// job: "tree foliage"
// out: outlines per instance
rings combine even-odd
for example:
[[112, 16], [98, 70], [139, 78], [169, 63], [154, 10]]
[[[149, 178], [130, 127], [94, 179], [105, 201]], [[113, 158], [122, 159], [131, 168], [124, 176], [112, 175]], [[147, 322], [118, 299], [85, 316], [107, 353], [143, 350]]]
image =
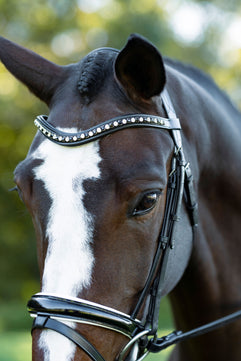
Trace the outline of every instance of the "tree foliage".
[[[216, 0], [211, 3], [204, 1], [152, 0], [43, 0], [35, 2], [28, 0], [0, 0], [0, 31], [2, 35], [22, 45], [59, 64], [66, 64], [77, 61], [92, 49], [102, 46], [122, 48], [129, 34], [134, 32], [142, 34], [154, 43], [164, 55], [176, 58], [197, 66], [211, 74], [221, 87], [225, 88], [239, 107], [241, 96], [241, 43], [237, 41], [232, 48], [228, 41], [232, 35], [230, 28], [234, 27], [233, 34], [235, 34], [235, 23], [241, 20], [241, 5], [239, 0]], [[38, 275], [35, 244], [35, 237], [30, 217], [15, 193], [7, 190], [13, 186], [12, 173], [16, 165], [25, 157], [35, 132], [32, 121], [37, 114], [47, 113], [46, 107], [13, 78], [0, 63], [0, 171], [0, 253], [1, 257], [0, 268], [0, 302], [15, 299], [27, 299], [33, 292], [38, 291]], [[186, 23], [191, 21], [192, 13], [201, 21], [199, 30], [194, 23], [192, 30], [184, 32]]]

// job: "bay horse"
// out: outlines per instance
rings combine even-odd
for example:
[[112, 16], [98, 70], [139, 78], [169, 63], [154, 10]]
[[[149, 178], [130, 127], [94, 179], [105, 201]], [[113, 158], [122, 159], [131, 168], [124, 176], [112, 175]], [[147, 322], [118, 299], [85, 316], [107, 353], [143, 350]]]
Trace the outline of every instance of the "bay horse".
[[[160, 339], [156, 337], [159, 302], [163, 296], [169, 295], [177, 328], [186, 331], [238, 311], [241, 305], [241, 248], [240, 244], [241, 220], [241, 115], [228, 98], [207, 75], [194, 68], [163, 57], [154, 45], [142, 37], [134, 34], [130, 36], [122, 50], [103, 48], [92, 51], [78, 63], [65, 66], [59, 66], [20, 46], [0, 37], [0, 59], [12, 74], [22, 82], [49, 107], [49, 116], [38, 116], [35, 121], [38, 130], [26, 157], [15, 169], [16, 188], [32, 217], [36, 232], [38, 260], [41, 279], [41, 292], [33, 296], [28, 305], [30, 313], [35, 317], [32, 333], [34, 361], [75, 361], [91, 359], [98, 361], [142, 360], [147, 353], [159, 351], [162, 347], [182, 338], [181, 331]], [[177, 344], [170, 357], [170, 361], [241, 361], [241, 322], [235, 318], [234, 322], [210, 333]]]

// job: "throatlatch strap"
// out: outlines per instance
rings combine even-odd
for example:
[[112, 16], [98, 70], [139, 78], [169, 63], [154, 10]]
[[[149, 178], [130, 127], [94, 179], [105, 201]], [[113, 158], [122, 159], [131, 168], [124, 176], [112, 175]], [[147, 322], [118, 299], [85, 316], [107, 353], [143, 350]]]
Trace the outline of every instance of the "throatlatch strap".
[[49, 318], [51, 317], [39, 315], [33, 322], [32, 331], [37, 328], [42, 329], [49, 329], [57, 332], [63, 335], [73, 342], [82, 349], [86, 352], [93, 361], [105, 361], [103, 357], [101, 355], [91, 343], [80, 334], [65, 324], [59, 321]]

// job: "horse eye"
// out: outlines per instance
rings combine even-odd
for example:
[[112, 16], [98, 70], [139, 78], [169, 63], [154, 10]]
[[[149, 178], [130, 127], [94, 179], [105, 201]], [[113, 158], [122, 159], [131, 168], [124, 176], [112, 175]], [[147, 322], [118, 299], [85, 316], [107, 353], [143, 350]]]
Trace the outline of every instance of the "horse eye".
[[155, 206], [161, 193], [161, 191], [151, 191], [142, 195], [132, 213], [132, 216], [140, 216], [145, 214], [152, 210]]

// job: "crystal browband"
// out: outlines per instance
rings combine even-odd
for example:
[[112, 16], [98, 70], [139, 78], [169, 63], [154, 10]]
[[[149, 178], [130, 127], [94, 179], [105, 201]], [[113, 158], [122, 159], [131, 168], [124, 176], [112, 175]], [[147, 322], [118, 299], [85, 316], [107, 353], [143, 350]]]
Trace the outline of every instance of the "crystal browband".
[[131, 127], [151, 127], [170, 130], [181, 129], [180, 123], [178, 118], [165, 118], [157, 116], [148, 115], [144, 114], [135, 114], [131, 115], [127, 115], [120, 117], [113, 118], [105, 122], [99, 124], [86, 130], [81, 131], [76, 133], [70, 133], [62, 131], [58, 129], [51, 125], [48, 121], [48, 117], [44, 115], [37, 116], [34, 122], [37, 128], [41, 131], [44, 136], [53, 141], [61, 145], [70, 146], [80, 145], [94, 140], [103, 136], [119, 130]]

